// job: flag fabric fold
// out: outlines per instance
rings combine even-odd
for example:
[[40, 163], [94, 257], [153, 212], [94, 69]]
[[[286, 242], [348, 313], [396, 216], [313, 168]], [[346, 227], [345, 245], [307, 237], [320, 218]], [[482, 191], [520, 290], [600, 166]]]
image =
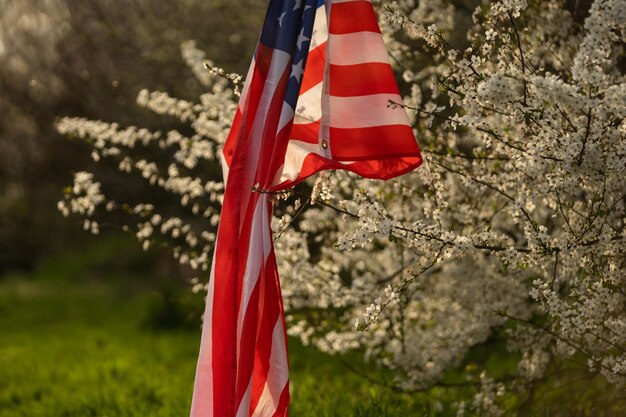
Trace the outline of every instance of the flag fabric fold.
[[261, 36], [241, 94], [239, 105], [222, 155], [226, 186], [209, 284], [191, 412], [191, 417], [282, 417], [287, 415], [289, 402], [287, 341], [282, 302], [270, 227], [272, 212], [271, 192], [287, 189], [321, 170], [346, 169], [365, 177], [387, 179], [412, 170], [422, 163], [420, 153], [404, 109], [389, 104], [402, 102], [372, 5], [368, 0], [270, 0]]

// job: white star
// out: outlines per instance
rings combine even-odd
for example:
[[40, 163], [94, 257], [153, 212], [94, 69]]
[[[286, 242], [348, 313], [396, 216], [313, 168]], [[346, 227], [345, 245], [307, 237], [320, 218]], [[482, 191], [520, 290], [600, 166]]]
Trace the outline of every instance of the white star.
[[301, 8], [302, 6], [301, 2], [303, 1], [301, 0], [295, 0], [295, 4], [293, 10], [294, 11], [295, 11]]
[[282, 22], [286, 14], [286, 12], [283, 12], [277, 20], [278, 20], [280, 28], [281, 26], [282, 28]]
[[297, 47], [300, 51], [302, 48], [302, 44], [307, 41], [311, 39], [309, 38], [304, 36], [303, 32], [304, 28], [304, 27], [302, 28], [297, 40]]
[[297, 82], [299, 83], [302, 75], [304, 71], [303, 68], [303, 60], [300, 60], [297, 64], [293, 65], [292, 64], [291, 74], [290, 78], [295, 77]]

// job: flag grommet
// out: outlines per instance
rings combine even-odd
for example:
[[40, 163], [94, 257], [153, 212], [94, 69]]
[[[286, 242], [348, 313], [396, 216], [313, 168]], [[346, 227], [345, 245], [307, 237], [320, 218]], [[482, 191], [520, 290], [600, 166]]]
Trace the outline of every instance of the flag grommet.
[[328, 142], [324, 139], [323, 141], [322, 139], [321, 145], [323, 149], [327, 149], [328, 147]]

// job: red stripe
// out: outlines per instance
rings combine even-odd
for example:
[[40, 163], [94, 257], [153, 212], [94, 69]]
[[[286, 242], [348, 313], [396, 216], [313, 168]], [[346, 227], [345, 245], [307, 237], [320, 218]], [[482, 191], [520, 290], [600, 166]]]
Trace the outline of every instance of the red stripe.
[[242, 134], [242, 129], [246, 132], [250, 131], [257, 109], [258, 103], [263, 90], [273, 52], [273, 49], [264, 47], [260, 42], [256, 52], [256, 61], [247, 97], [247, 101], [238, 107], [232, 126], [224, 146], [223, 154], [230, 167], [230, 165], [238, 137]]
[[318, 143], [318, 137], [320, 125], [319, 121], [310, 123], [302, 124], [294, 124], [291, 130], [290, 140], [291, 139], [297, 140], [309, 143]]
[[[274, 154], [274, 158], [270, 167], [269, 172], [273, 173], [275, 177], [279, 171], [284, 163], [286, 155], [287, 148], [290, 139], [293, 126], [293, 121], [291, 121], [281, 129], [278, 133], [276, 137], [276, 143], [275, 147], [273, 151]], [[273, 178], [271, 182], [273, 185], [275, 178]]]
[[[246, 362], [246, 354], [251, 357], [254, 353], [243, 348], [237, 362], [237, 346], [240, 342], [237, 338], [237, 325], [242, 293], [242, 277], [245, 272], [250, 241], [253, 216], [253, 211], [249, 209], [242, 211], [241, 199], [244, 192], [249, 194], [249, 207], [255, 207], [260, 195], [245, 188], [241, 179], [246, 168], [249, 164], [249, 156], [245, 152], [245, 138], [236, 148], [229, 173], [228, 185], [226, 189], [218, 233], [218, 243], [214, 257], [215, 267], [214, 297], [212, 301], [213, 317], [212, 329], [213, 349], [213, 358], [220, 358], [213, 361], [212, 365], [214, 385], [214, 409], [215, 415], [233, 416], [238, 406], [241, 389], [236, 384], [238, 372], [242, 362]], [[249, 333], [249, 329], [242, 333], [242, 339]]]
[[[234, 390], [237, 367], [236, 354], [237, 350], [236, 337], [236, 328], [238, 308], [236, 292], [237, 280], [239, 263], [232, 261], [238, 258], [236, 254], [239, 250], [237, 246], [237, 238], [239, 234], [239, 214], [240, 208], [238, 202], [237, 189], [230, 185], [225, 193], [218, 233], [218, 242], [214, 259], [216, 271], [220, 271], [215, 276], [215, 291], [211, 306], [206, 306], [213, 309], [212, 337], [213, 341], [212, 351], [212, 357], [220, 360], [214, 360], [212, 365], [214, 386], [213, 398], [215, 415], [229, 416], [235, 414], [235, 405]], [[237, 160], [236, 151], [229, 174], [229, 186], [240, 174], [244, 167]]]
[[330, 159], [323, 157], [319, 154], [311, 153], [305, 158], [298, 178], [292, 181], [286, 181], [275, 186], [269, 191], [282, 191], [290, 188], [312, 175], [323, 170], [340, 169], [350, 171], [367, 178], [385, 180], [399, 176], [414, 170], [422, 164], [422, 159], [419, 152], [418, 153], [391, 155], [384, 159], [375, 158], [359, 160], [352, 163], [342, 163], [337, 160]]
[[[238, 261], [238, 275], [235, 277], [237, 282], [237, 296], [236, 300], [238, 309], [242, 301], [243, 289], [243, 279], [248, 261], [247, 257], [249, 252], [251, 235], [252, 233], [255, 209], [259, 203], [260, 194], [252, 192], [243, 188], [242, 193], [248, 193], [247, 207], [242, 207], [240, 222], [240, 229], [237, 238], [237, 243], [240, 256], [231, 258], [230, 262]], [[248, 160], [246, 163], [246, 167], [254, 166], [253, 161], [255, 158], [246, 153]], [[243, 205], [243, 198], [240, 197], [239, 204]]]
[[[255, 61], [255, 73], [260, 73], [264, 81], [266, 80], [271, 66], [274, 49], [269, 47], [264, 46], [262, 43], [259, 43], [254, 59]], [[249, 97], [256, 97], [253, 96], [249, 94]]]
[[[250, 154], [247, 144], [242, 147], [246, 160], [245, 164], [247, 171], [256, 168], [253, 184], [260, 184], [261, 188], [266, 188], [269, 163], [275, 156], [272, 151], [272, 147], [275, 140], [275, 134], [279, 120], [282, 103], [289, 76], [289, 66], [287, 66], [277, 86], [266, 115], [256, 114], [255, 117], [262, 117], [264, 121], [263, 130], [260, 134], [256, 132], [250, 132], [249, 136], [254, 135], [261, 144], [258, 155]], [[237, 276], [237, 305], [241, 303], [243, 278], [248, 260], [247, 256], [250, 245], [251, 231], [253, 227], [254, 215], [259, 198], [261, 194], [250, 190], [241, 191], [248, 194], [247, 207], [242, 207], [243, 211], [241, 230], [238, 243], [241, 254], [239, 258], [239, 276]], [[242, 353], [247, 349], [240, 349]]]
[[[255, 114], [255, 118], [261, 118], [265, 122], [262, 126], [262, 132], [249, 132], [248, 136], [254, 135], [260, 143], [258, 154], [254, 154], [248, 151], [249, 147], [247, 143], [242, 146], [242, 151], [245, 155], [245, 161], [246, 171], [254, 170], [254, 181], [250, 184], [242, 184], [243, 187], [259, 184], [262, 190], [270, 186], [267, 178], [271, 176], [268, 172], [268, 168], [275, 155], [272, 150], [274, 145], [277, 127], [279, 122], [282, 103], [289, 77], [289, 65], [287, 65], [279, 81], [266, 114]], [[239, 287], [241, 291], [241, 278], [245, 272], [246, 258], [253, 218], [260, 193], [247, 189], [242, 191], [248, 195], [247, 206], [243, 208], [243, 213], [241, 230], [242, 234], [239, 244], [241, 248], [246, 248], [245, 253], [240, 259], [241, 266], [239, 281]], [[240, 204], [245, 204], [246, 199], [241, 197]], [[260, 100], [261, 92], [258, 96], [256, 105]], [[239, 291], [239, 298], [242, 292]]]
[[[256, 283], [248, 303], [248, 308], [243, 312], [244, 316], [243, 319], [241, 337], [239, 341], [240, 351], [240, 356], [238, 372], [236, 402], [239, 406], [246, 392], [253, 371], [254, 361], [254, 356], [253, 351], [248, 347], [255, 346], [258, 329], [259, 319], [259, 308], [260, 288], [264, 273], [264, 266], [262, 266]], [[264, 259], [260, 262], [264, 263]]]
[[[287, 65], [276, 88], [266, 115], [257, 114], [256, 117], [264, 117], [263, 132], [252, 132], [261, 142], [258, 155], [253, 155], [247, 152], [247, 161], [246, 166], [251, 169], [256, 166], [254, 185], [259, 183], [262, 187], [274, 178], [269, 168], [272, 160], [277, 156], [273, 150], [276, 140], [276, 133], [280, 117], [281, 110], [289, 77], [289, 65]], [[238, 371], [236, 400], [237, 405], [241, 402], [252, 376], [255, 360], [255, 351], [247, 347], [255, 345], [255, 339], [257, 335], [257, 319], [258, 289], [256, 285], [253, 294], [255, 300], [251, 298], [243, 318], [243, 324], [240, 342], [240, 354]], [[245, 254], [247, 255], [250, 243], [251, 231], [254, 226], [253, 222], [257, 204], [263, 204], [259, 199], [260, 193], [251, 193], [246, 210], [239, 244], [242, 249], [246, 247]], [[245, 255], [240, 260], [240, 265], [238, 281], [238, 305], [240, 305], [242, 292], [243, 278], [248, 260]], [[259, 280], [263, 280], [265, 265], [262, 265]], [[267, 210], [271, 212], [271, 206]]]
[[409, 153], [420, 153], [412, 131], [411, 127], [407, 125], [388, 125], [386, 126], [378, 126], [363, 128], [353, 128], [351, 129], [330, 127], [330, 147], [334, 159], [351, 161], [362, 159], [379, 159], [394, 155]]
[[260, 315], [260, 319], [255, 349], [255, 361], [253, 374], [252, 391], [250, 407], [250, 414], [256, 409], [259, 400], [266, 384], [270, 366], [269, 360], [271, 355], [273, 330], [280, 315], [283, 314], [282, 303], [280, 299], [280, 295], [277, 270], [274, 252], [272, 248], [265, 266], [264, 273], [261, 277], [262, 282], [261, 286], [262, 300], [259, 304]]
[[[259, 155], [251, 155], [248, 151], [251, 139], [273, 142], [272, 125], [275, 133], [278, 116], [275, 113], [280, 111], [280, 95], [284, 95], [285, 76], [280, 82], [276, 92], [278, 98], [273, 100], [267, 115], [257, 114], [258, 105], [260, 101], [271, 64], [273, 50], [260, 45], [257, 50], [255, 67], [250, 86], [248, 97], [241, 110], [244, 115], [229, 135], [225, 156], [231, 159], [231, 163], [218, 234], [218, 242], [215, 255], [215, 291], [212, 306], [214, 319], [212, 325], [213, 352], [212, 357], [220, 360], [214, 360], [212, 366], [214, 385], [214, 415], [225, 416], [234, 416], [237, 410], [242, 388], [237, 386], [236, 378], [241, 364], [237, 360], [237, 325], [242, 293], [242, 277], [245, 272], [252, 220], [255, 206], [260, 194], [251, 192], [250, 188], [244, 183], [245, 173], [261, 165], [267, 166], [272, 157], [271, 152], [263, 152]], [[251, 135], [251, 128], [255, 119], [260, 117], [265, 121], [264, 132]], [[253, 357], [254, 351], [243, 347], [240, 359], [246, 361], [246, 355]], [[242, 201], [248, 200], [248, 205], [242, 208]], [[245, 338], [250, 329], [246, 326], [246, 333]]]
[[290, 75], [290, 66], [287, 65], [274, 94], [266, 119], [263, 134], [263, 139], [260, 150], [260, 154], [253, 156], [259, 158], [259, 163], [257, 167], [255, 183], [259, 183], [264, 189], [269, 187], [274, 177], [275, 173], [270, 170], [271, 161], [280, 156], [276, 151], [278, 144], [277, 136], [280, 119], [284, 102], [285, 93], [288, 83]]
[[256, 116], [259, 102], [264, 89], [271, 63], [271, 59], [273, 54], [273, 49], [265, 47], [259, 43], [255, 58], [255, 66], [252, 80], [248, 95], [248, 99], [242, 111], [246, 122], [244, 126], [246, 135], [249, 135]]
[[349, 2], [332, 4], [330, 19], [329, 33], [334, 34], [342, 34], [358, 32], [374, 32], [381, 33], [372, 4], [368, 1], [353, 1]]
[[335, 165], [331, 169], [345, 169], [367, 178], [387, 180], [404, 174], [414, 170], [422, 164], [422, 157], [418, 155], [412, 155], [393, 157], [385, 159], [377, 159], [358, 161], [354, 163], [346, 165]]
[[278, 406], [276, 411], [272, 417], [288, 417], [288, 408], [290, 399], [289, 388], [289, 383], [287, 383], [281, 394]]
[[292, 181], [285, 181], [272, 188], [271, 191], [281, 191], [292, 187], [312, 175], [324, 169], [330, 169], [328, 163], [331, 161], [315, 153], [310, 153], [305, 157], [298, 177]]
[[399, 94], [399, 90], [390, 65], [386, 63], [366, 63], [362, 64], [342, 66], [330, 64], [330, 95], [343, 97], [360, 96], [383, 93]]
[[326, 60], [326, 42], [325, 42], [309, 52], [304, 73], [300, 91], [300, 95], [314, 87], [323, 81], [323, 78]]
[[234, 119], [230, 130], [227, 138], [224, 145], [223, 150], [224, 157], [228, 166], [232, 165], [231, 164], [232, 158], [236, 144], [236, 138], [241, 128], [242, 122], [242, 114], [238, 106], [236, 111]]

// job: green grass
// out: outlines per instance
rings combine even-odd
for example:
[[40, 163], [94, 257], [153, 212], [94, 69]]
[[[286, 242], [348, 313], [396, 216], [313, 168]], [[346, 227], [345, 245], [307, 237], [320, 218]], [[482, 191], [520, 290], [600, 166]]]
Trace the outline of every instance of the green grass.
[[0, 300], [0, 416], [180, 416], [188, 408], [197, 349], [198, 334], [190, 331], [153, 331], [143, 328], [141, 310], [146, 304], [145, 297], [133, 296], [102, 286], [78, 288], [70, 284], [63, 288], [52, 288], [38, 282], [9, 282], [2, 285]]
[[[94, 279], [91, 269], [99, 260], [83, 261], [72, 258], [66, 261], [54, 260], [45, 264], [34, 274], [0, 278], [0, 417], [81, 417], [85, 416], [134, 417], [187, 416], [189, 411], [201, 328], [181, 321], [170, 323], [162, 319], [173, 312], [170, 305], [163, 302], [163, 289], [146, 284], [146, 280], [115, 275], [108, 277], [100, 271]], [[377, 416], [416, 416], [429, 415], [431, 401], [390, 392], [349, 371], [337, 359], [290, 339], [292, 417]], [[64, 273], [72, 275], [71, 279], [64, 279]]]
[[[154, 296], [137, 291], [130, 293], [113, 285], [100, 283], [85, 285], [53, 283], [21, 279], [0, 282], [0, 417], [147, 416], [186, 416], [189, 410], [200, 332], [200, 328], [155, 329], [147, 315], [155, 303]], [[428, 415], [430, 404], [417, 402], [414, 398], [393, 393], [375, 386], [344, 368], [337, 359], [290, 339], [292, 407], [291, 415], [297, 417], [320, 416], [397, 416]]]
[[[159, 260], [136, 256], [125, 242], [104, 240], [75, 254], [47, 261], [34, 273], [0, 277], [0, 417], [155, 417], [188, 416], [200, 337], [200, 327], [196, 319], [202, 308], [201, 296], [193, 296], [187, 288], [151, 268]], [[291, 417], [376, 417], [453, 416], [452, 404], [459, 400], [472, 401], [467, 388], [435, 388], [419, 394], [399, 394], [367, 380], [384, 381], [391, 376], [364, 364], [356, 354], [338, 359], [290, 339], [290, 363]], [[531, 395], [507, 396], [504, 402], [508, 415], [533, 416], [626, 416], [624, 396], [609, 387], [602, 378], [590, 379], [588, 373], [581, 373], [563, 363], [561, 373], [537, 385]], [[476, 364], [483, 363], [492, 377], [502, 377], [514, 371], [518, 358], [507, 353], [503, 343], [497, 340], [473, 348], [459, 367], [449, 371], [443, 382], [454, 385], [476, 372]], [[443, 406], [443, 412], [434, 413], [436, 402]], [[355, 368], [367, 378], [352, 372]]]

